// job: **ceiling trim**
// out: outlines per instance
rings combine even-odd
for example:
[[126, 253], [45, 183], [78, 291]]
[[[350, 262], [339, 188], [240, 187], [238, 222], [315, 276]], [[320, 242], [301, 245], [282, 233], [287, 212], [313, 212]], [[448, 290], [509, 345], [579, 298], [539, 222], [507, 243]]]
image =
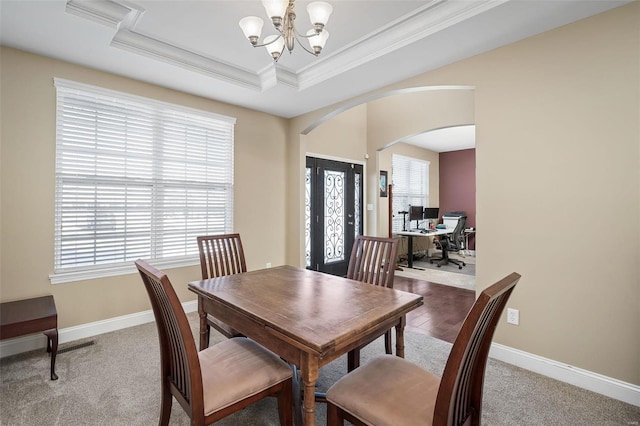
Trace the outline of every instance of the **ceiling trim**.
[[131, 3], [111, 0], [101, 2], [86, 0], [67, 0], [66, 12], [117, 29], [110, 46], [167, 63], [239, 86], [258, 91], [266, 91], [278, 85], [284, 85], [300, 91], [310, 88], [350, 70], [363, 65], [476, 15], [498, 6], [510, 0], [491, 0], [484, 2], [465, 2], [446, 0], [432, 0], [425, 5], [395, 20], [373, 32], [302, 69], [297, 72], [275, 63], [255, 72], [239, 67], [225, 61], [188, 50], [139, 32], [134, 29], [145, 13], [144, 9]]
[[66, 12], [83, 18], [88, 19], [103, 25], [118, 29], [120, 25], [133, 10], [139, 16], [145, 11], [141, 8], [135, 9], [113, 1], [93, 2], [78, 0], [68, 0], [66, 6]]
[[258, 74], [234, 66], [181, 48], [145, 35], [129, 30], [119, 30], [112, 40], [111, 45], [128, 51], [149, 57], [189, 70], [194, 71], [232, 83], [237, 85], [256, 90], [262, 90], [263, 86]]
[[492, 0], [485, 2], [475, 2], [440, 0], [433, 0], [427, 4], [367, 35], [340, 49], [331, 55], [327, 56], [303, 69], [298, 73], [300, 90], [308, 88], [402, 48], [472, 17], [505, 3], [510, 0]]

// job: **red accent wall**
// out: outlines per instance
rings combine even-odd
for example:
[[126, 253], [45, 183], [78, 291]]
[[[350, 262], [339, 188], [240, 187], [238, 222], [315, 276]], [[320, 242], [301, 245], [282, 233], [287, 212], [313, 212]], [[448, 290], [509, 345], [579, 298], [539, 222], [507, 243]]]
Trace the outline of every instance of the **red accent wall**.
[[[459, 151], [443, 152], [439, 154], [439, 200], [440, 216], [449, 211], [464, 211], [467, 216], [466, 227], [476, 227], [476, 180], [475, 149], [468, 149]], [[475, 238], [470, 238], [469, 243], [469, 249], [475, 250]]]

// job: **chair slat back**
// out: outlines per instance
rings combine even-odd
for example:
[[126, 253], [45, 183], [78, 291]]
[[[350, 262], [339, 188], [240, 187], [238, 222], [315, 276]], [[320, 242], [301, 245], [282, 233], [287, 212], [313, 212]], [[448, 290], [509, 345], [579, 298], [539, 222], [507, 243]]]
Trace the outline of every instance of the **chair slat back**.
[[481, 417], [483, 383], [487, 359], [493, 335], [501, 314], [512, 291], [520, 278], [520, 274], [512, 273], [483, 291], [474, 304], [467, 316], [454, 343], [445, 367], [437, 397], [434, 413], [434, 425], [460, 425], [464, 424], [479, 425]]
[[230, 234], [203, 236], [198, 237], [197, 240], [199, 250], [202, 279], [212, 278], [222, 276], [231, 275], [247, 271], [244, 253], [240, 235], [236, 233]]
[[394, 273], [397, 261], [397, 239], [365, 236], [360, 235], [356, 237], [350, 259], [347, 274], [347, 278], [371, 284], [393, 288]]
[[162, 382], [169, 380], [180, 394], [175, 397], [184, 408], [186, 403], [192, 412], [200, 412], [203, 401], [203, 395], [201, 371], [194, 339], [187, 317], [173, 288], [167, 276], [141, 259], [135, 262], [149, 296], [156, 321], [160, 343]]

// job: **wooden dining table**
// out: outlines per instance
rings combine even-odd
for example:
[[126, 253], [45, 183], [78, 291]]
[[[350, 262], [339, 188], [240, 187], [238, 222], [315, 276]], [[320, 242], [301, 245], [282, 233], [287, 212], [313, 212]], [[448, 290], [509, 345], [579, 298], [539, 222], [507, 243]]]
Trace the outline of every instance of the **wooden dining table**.
[[320, 367], [384, 334], [389, 328], [396, 327], [396, 356], [404, 357], [404, 329], [406, 322], [406, 314], [422, 304], [422, 296], [410, 293], [377, 286], [305, 269], [289, 266], [271, 268], [193, 282], [188, 283], [188, 288], [198, 295], [198, 308], [200, 319], [200, 350], [208, 345], [206, 315], [210, 314], [223, 321], [236, 330], [267, 348], [298, 368], [303, 385], [304, 399], [294, 414], [298, 425], [303, 417], [305, 426], [315, 425], [315, 385]]

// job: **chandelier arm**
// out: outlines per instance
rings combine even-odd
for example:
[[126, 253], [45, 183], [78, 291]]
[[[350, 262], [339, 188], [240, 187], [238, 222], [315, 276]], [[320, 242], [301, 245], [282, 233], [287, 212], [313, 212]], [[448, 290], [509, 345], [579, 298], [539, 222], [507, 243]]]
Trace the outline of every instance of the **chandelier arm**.
[[296, 28], [295, 32], [296, 36], [297, 36], [308, 39], [316, 36], [319, 34], [321, 33], [317, 32], [314, 34], [309, 35], [303, 34], [301, 34]]
[[283, 33], [280, 33], [276, 38], [271, 41], [267, 43], [251, 45], [254, 47], [264, 47], [272, 44], [284, 36]]
[[[316, 57], [319, 56], [319, 55], [312, 51], [306, 48], [299, 40], [297, 36], [294, 37], [294, 38], [300, 47], [301, 47], [307, 52], [311, 54]], [[307, 38], [306, 36], [305, 38]]]

